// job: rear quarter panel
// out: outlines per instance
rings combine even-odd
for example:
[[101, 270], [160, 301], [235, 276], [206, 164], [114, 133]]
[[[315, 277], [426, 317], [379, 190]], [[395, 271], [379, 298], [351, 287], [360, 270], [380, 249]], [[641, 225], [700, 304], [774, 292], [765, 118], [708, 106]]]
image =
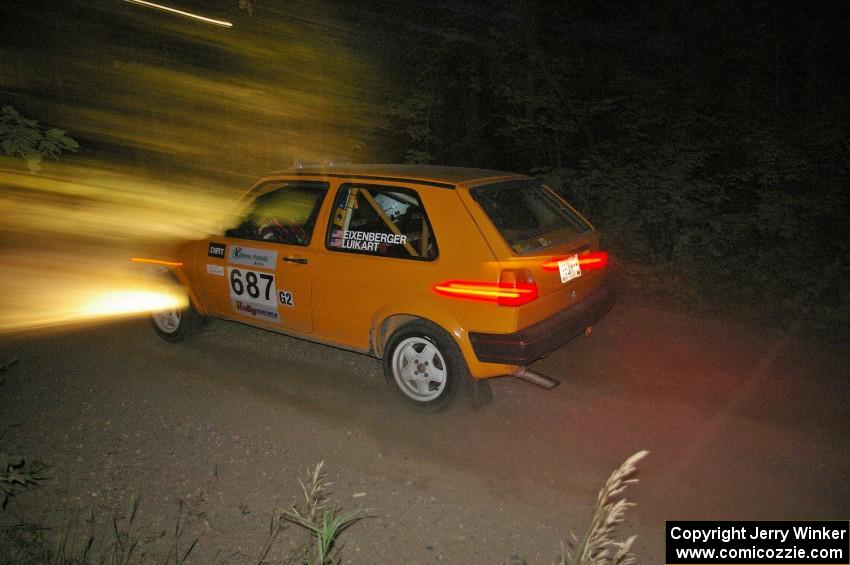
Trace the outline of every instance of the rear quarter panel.
[[361, 350], [376, 349], [369, 339], [386, 319], [396, 314], [410, 314], [431, 320], [456, 337], [468, 359], [474, 359], [466, 337], [467, 332], [484, 328], [490, 331], [511, 331], [513, 317], [508, 309], [480, 302], [454, 299], [438, 295], [432, 289], [433, 285], [450, 280], [480, 280], [497, 281], [500, 269], [499, 264], [460, 200], [456, 190], [403, 184], [396, 184], [416, 191], [422, 200], [436, 239], [439, 253], [434, 261], [422, 261], [327, 250], [324, 245], [328, 222], [321, 226], [322, 250], [317, 254], [314, 287], [314, 325], [316, 334]]

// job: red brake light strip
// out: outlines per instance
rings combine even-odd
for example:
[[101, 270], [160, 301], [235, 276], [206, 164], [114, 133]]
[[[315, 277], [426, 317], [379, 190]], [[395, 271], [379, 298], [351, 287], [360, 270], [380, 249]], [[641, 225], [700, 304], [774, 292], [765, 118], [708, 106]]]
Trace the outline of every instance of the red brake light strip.
[[[578, 256], [579, 266], [584, 270], [591, 270], [603, 268], [607, 266], [609, 257], [607, 252], [600, 251], [583, 254]], [[560, 257], [545, 261], [542, 266], [542, 269], [548, 271], [557, 271], [559, 268], [558, 263], [569, 257]]]

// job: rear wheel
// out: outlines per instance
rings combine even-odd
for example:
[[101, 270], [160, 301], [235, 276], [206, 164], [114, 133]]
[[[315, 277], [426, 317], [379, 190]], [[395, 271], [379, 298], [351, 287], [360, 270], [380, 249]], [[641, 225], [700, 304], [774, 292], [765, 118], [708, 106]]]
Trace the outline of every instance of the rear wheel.
[[461, 352], [453, 338], [438, 326], [422, 319], [404, 325], [395, 332], [390, 339], [384, 352], [384, 371], [388, 382], [394, 385], [404, 398], [418, 406], [431, 409], [439, 409], [449, 405], [464, 382], [470, 379], [468, 368]]

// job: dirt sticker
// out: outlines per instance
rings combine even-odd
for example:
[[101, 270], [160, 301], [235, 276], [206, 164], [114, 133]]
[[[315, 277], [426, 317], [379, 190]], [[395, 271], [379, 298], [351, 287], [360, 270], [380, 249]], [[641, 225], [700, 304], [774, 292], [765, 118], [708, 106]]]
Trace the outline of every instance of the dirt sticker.
[[208, 256], [219, 259], [224, 259], [226, 250], [226, 244], [210, 242], [208, 248]]

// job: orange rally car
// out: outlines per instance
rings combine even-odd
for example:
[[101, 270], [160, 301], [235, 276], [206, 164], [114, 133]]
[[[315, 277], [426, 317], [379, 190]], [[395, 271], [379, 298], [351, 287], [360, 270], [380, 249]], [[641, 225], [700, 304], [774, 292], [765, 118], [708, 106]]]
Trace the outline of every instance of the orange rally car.
[[172, 257], [154, 259], [168, 266], [189, 294], [191, 305], [186, 310], [155, 312], [152, 325], [164, 339], [175, 342], [193, 333], [204, 316], [229, 319], [381, 358], [387, 380], [408, 400], [422, 407], [444, 407], [463, 389], [474, 391], [489, 377], [511, 375], [551, 388], [557, 381], [524, 368], [586, 330], [610, 310], [616, 295], [604, 285], [608, 255], [599, 249], [599, 232], [554, 191], [526, 175], [477, 169], [405, 165], [352, 165], [293, 169], [265, 176], [244, 194], [242, 204], [246, 212], [239, 224], [219, 235], [181, 245]]

